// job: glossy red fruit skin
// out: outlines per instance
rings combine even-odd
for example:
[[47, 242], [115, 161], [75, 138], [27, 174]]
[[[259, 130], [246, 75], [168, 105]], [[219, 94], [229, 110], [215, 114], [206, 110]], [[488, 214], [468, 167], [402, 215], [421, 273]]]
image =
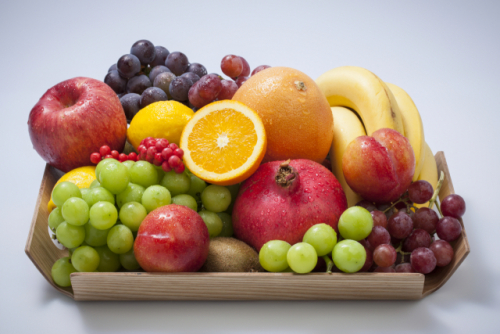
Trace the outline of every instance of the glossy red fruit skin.
[[267, 242], [271, 240], [283, 240], [293, 245], [301, 241], [306, 231], [315, 224], [326, 223], [338, 231], [338, 221], [342, 213], [347, 207], [347, 202], [345, 194], [335, 176], [323, 166], [310, 160], [299, 159], [293, 160], [289, 164], [298, 175], [288, 187], [282, 187], [276, 182], [275, 178], [283, 161], [268, 162], [260, 166], [255, 173], [242, 184], [234, 206], [232, 215], [234, 232], [236, 237], [258, 250]]
[[141, 224], [138, 231], [134, 244], [134, 254], [141, 267], [148, 272], [194, 272], [200, 269], [204, 263], [208, 255], [209, 247], [209, 235], [207, 227], [199, 215], [193, 210], [183, 206], [171, 204], [156, 209], [148, 214]]
[[29, 134], [34, 148], [47, 163], [65, 172], [78, 167], [91, 165], [90, 156], [93, 152], [98, 152], [102, 145], [107, 145], [113, 150], [123, 151], [126, 139], [127, 123], [124, 111], [117, 95], [108, 85], [98, 80], [82, 77], [77, 77], [62, 82], [49, 89], [40, 99], [30, 112], [28, 123]]

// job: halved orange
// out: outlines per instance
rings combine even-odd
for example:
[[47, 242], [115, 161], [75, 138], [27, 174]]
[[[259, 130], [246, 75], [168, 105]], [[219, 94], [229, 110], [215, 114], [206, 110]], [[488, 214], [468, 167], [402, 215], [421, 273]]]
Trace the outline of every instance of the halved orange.
[[253, 110], [240, 102], [229, 100], [225, 100], [212, 103], [198, 110], [184, 128], [180, 140], [180, 146], [184, 151], [184, 162], [187, 168], [195, 175], [209, 183], [220, 185], [232, 185], [241, 182], [254, 173], [259, 166], [265, 154], [267, 143], [265, 128], [259, 115]]

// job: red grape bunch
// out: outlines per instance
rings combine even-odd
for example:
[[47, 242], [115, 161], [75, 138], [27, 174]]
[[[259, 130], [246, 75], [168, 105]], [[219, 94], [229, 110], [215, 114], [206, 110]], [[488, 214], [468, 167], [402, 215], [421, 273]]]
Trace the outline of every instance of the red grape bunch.
[[[437, 208], [438, 212], [432, 209], [442, 181], [438, 184], [438, 190], [434, 192], [432, 185], [426, 181], [415, 181], [410, 185], [407, 192], [397, 201], [391, 205], [381, 204], [377, 205], [365, 200], [356, 203], [371, 212], [374, 226], [371, 233], [362, 243], [367, 253], [366, 263], [360, 271], [391, 272], [416, 272], [426, 274], [432, 272], [435, 268], [448, 265], [453, 259], [454, 251], [451, 243], [459, 238], [463, 229], [459, 220], [465, 212], [465, 202], [461, 196], [454, 194], [447, 196]], [[429, 207], [416, 208], [413, 204], [422, 204], [430, 202]]]

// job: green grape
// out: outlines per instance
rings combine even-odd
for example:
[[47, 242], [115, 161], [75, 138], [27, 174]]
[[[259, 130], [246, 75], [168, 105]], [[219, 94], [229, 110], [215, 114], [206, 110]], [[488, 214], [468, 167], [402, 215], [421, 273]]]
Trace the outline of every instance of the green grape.
[[94, 187], [99, 187], [100, 185], [100, 183], [97, 179], [95, 180], [90, 184], [89, 189], [96, 188]]
[[130, 180], [128, 168], [120, 163], [116, 164], [111, 164], [111, 163], [104, 166], [100, 172], [99, 179], [101, 183], [101, 186], [105, 188], [115, 195], [123, 192], [126, 188]]
[[158, 185], [154, 185], [147, 188], [144, 192], [141, 200], [142, 204], [146, 209], [148, 213], [159, 207], [166, 205], [171, 204], [171, 195], [168, 189], [162, 186]]
[[198, 206], [196, 201], [192, 196], [185, 194], [181, 194], [177, 195], [172, 198], [172, 202], [173, 204], [182, 205], [192, 209], [192, 210], [196, 211], [198, 210]]
[[339, 219], [338, 228], [341, 235], [344, 239], [350, 239], [358, 241], [363, 239], [367, 237], [371, 232], [373, 228], [373, 219], [370, 212], [366, 209], [362, 207], [358, 206], [353, 206], [344, 211]]
[[85, 243], [93, 247], [95, 247], [102, 246], [107, 244], [107, 237], [109, 230], [110, 229], [100, 230], [93, 227], [90, 223], [86, 223], [88, 224], [84, 225], [85, 229]]
[[127, 160], [121, 163], [130, 171], [131, 167], [135, 164], [135, 161], [129, 160]]
[[337, 268], [344, 272], [349, 273], [353, 273], [358, 271], [364, 266], [366, 259], [366, 253], [365, 249], [359, 242], [352, 240], [343, 240], [338, 242], [334, 248], [332, 254], [332, 258], [334, 263]]
[[120, 221], [126, 226], [133, 232], [138, 231], [140, 225], [144, 219], [147, 215], [147, 210], [143, 205], [139, 203], [134, 201], [135, 202], [129, 202], [123, 205], [120, 210], [119, 215]]
[[119, 255], [114, 253], [109, 249], [107, 245], [102, 246], [95, 248], [99, 256], [100, 260], [99, 265], [96, 269], [100, 272], [115, 272], [119, 270], [121, 266], [120, 262]]
[[90, 190], [89, 188], [80, 188], [80, 191], [82, 195], [82, 199], [86, 200], [85, 199], [85, 197], [89, 194]]
[[122, 266], [127, 270], [136, 270], [140, 269], [140, 266], [135, 257], [134, 251], [133, 248], [132, 249], [125, 253], [119, 255], [119, 259]]
[[291, 247], [290, 243], [280, 240], [271, 240], [263, 245], [259, 253], [259, 261], [262, 267], [266, 270], [270, 272], [281, 272], [289, 268], [287, 257], [288, 252]]
[[287, 253], [287, 260], [290, 267], [294, 272], [302, 274], [311, 272], [315, 267], [317, 263], [318, 256], [313, 246], [305, 242], [301, 242], [291, 246]]
[[116, 201], [118, 208], [121, 208], [125, 203], [132, 202], [141, 202], [141, 201], [145, 188], [139, 185], [130, 182], [125, 190], [116, 196]]
[[161, 182], [161, 185], [167, 188], [170, 192], [172, 196], [175, 196], [181, 194], [187, 193], [190, 187], [190, 178], [185, 172], [177, 174], [174, 170], [166, 173]]
[[140, 185], [145, 188], [150, 187], [148, 186], [155, 185], [158, 181], [158, 175], [157, 171], [152, 164], [146, 161], [137, 161], [131, 168], [129, 173], [130, 177], [130, 182]]
[[108, 234], [107, 241], [107, 245], [111, 251], [117, 254], [123, 254], [129, 251], [133, 247], [134, 239], [132, 232], [127, 226], [120, 224], [111, 228]]
[[165, 175], [165, 173], [162, 168], [161, 166], [157, 166], [153, 164], [154, 167], [157, 171], [158, 176], [156, 184], [161, 184], [161, 182]]
[[76, 226], [66, 223], [68, 222], [63, 222], [57, 227], [56, 232], [56, 236], [58, 240], [61, 244], [67, 248], [74, 248], [80, 246], [85, 239], [85, 228], [82, 226]]
[[85, 199], [90, 208], [96, 203], [100, 201], [104, 201], [109, 202], [112, 204], [115, 204], [115, 195], [113, 195], [110, 191], [103, 187], [99, 186], [91, 189], [89, 193]]
[[116, 208], [113, 204], [104, 201], [100, 201], [93, 205], [90, 210], [90, 224], [95, 228], [101, 230], [106, 230], [112, 227], [116, 222], [118, 217], [118, 213]]
[[75, 249], [71, 257], [71, 261], [75, 269], [80, 272], [93, 272], [97, 269], [99, 265], [100, 259], [98, 252], [92, 247], [88, 246], [82, 246]]
[[63, 222], [64, 222], [64, 219], [62, 215], [61, 210], [59, 207], [55, 207], [49, 215], [48, 220], [48, 224], [52, 231], [55, 231], [59, 225]]
[[59, 286], [63, 287], [67, 287], [71, 286], [70, 274], [77, 271], [72, 264], [69, 257], [64, 257], [57, 260], [52, 267], [51, 271], [51, 275], [54, 282]]
[[72, 197], [67, 200], [63, 205], [61, 209], [62, 216], [67, 223], [73, 225], [77, 226], [81, 226], [87, 223], [89, 219], [89, 207], [87, 203], [81, 198], [76, 197]]
[[[97, 165], [95, 170], [96, 180], [97, 181], [99, 182], [100, 178], [100, 173], [103, 168], [108, 164], [116, 164], [121, 163], [115, 159], [111, 158], [107, 158], [105, 159], [100, 161]], [[92, 187], [93, 186], [89, 187], [92, 188]]]
[[308, 229], [303, 238], [303, 242], [310, 244], [314, 247], [318, 256], [323, 256], [331, 253], [333, 249], [337, 242], [337, 235], [334, 229], [330, 226], [326, 224], [322, 223], [321, 224], [317, 224]]
[[210, 211], [204, 210], [200, 212], [199, 213], [199, 214], [207, 226], [210, 238], [217, 237], [221, 233], [223, 225], [221, 218], [215, 213]]
[[225, 187], [216, 185], [210, 185], [204, 189], [201, 195], [201, 200], [205, 208], [210, 211], [215, 212], [222, 212], [226, 210], [229, 206], [231, 202], [231, 194], [229, 190]]
[[203, 191], [207, 186], [206, 182], [199, 178], [193, 174], [189, 174], [190, 180], [190, 187], [187, 193], [198, 201], [201, 201], [201, 194]]
[[231, 214], [235, 203], [236, 198], [239, 192], [240, 186], [241, 188], [241, 183], [238, 183], [238, 184], [227, 186], [225, 187], [230, 191], [231, 197], [231, 202], [229, 206], [226, 211], [227, 212]]
[[52, 199], [54, 203], [57, 207], [61, 207], [65, 201], [72, 197], [77, 197], [82, 198], [81, 192], [79, 188], [72, 182], [65, 181], [60, 183], [55, 186], [52, 192]]
[[223, 225], [222, 229], [219, 235], [217, 236], [222, 237], [232, 237], [234, 232], [233, 230], [232, 217], [228, 213], [224, 212], [220, 213], [216, 214], [221, 218]]

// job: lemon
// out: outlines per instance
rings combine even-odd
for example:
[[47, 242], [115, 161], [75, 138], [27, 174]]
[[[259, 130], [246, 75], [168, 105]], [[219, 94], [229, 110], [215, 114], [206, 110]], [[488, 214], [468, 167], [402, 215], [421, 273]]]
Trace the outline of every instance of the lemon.
[[195, 113], [191, 109], [179, 102], [175, 101], [161, 101], [153, 103], [142, 109], [134, 116], [127, 131], [127, 137], [129, 142], [137, 149], [142, 140], [148, 137], [159, 138], [165, 138], [170, 142], [179, 145], [181, 134], [185, 126]]
[[[55, 185], [59, 184], [60, 182], [67, 181], [71, 182], [78, 186], [80, 189], [84, 188], [88, 188], [92, 182], [96, 179], [95, 172], [95, 166], [83, 166], [85, 167], [80, 167], [72, 170], [65, 174], [59, 179]], [[48, 203], [48, 209], [49, 213], [56, 207], [51, 198]]]

